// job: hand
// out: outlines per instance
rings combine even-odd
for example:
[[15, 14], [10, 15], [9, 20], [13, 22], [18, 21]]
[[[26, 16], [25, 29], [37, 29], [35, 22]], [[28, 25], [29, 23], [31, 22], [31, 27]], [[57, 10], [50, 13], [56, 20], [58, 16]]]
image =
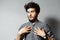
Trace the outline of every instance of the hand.
[[31, 29], [31, 27], [27, 26], [24, 27], [17, 33], [21, 35], [21, 34], [25, 33], [29, 33]]
[[44, 30], [43, 29], [41, 30], [38, 26], [36, 29], [35, 27], [34, 34], [42, 37], [44, 37], [46, 35]]

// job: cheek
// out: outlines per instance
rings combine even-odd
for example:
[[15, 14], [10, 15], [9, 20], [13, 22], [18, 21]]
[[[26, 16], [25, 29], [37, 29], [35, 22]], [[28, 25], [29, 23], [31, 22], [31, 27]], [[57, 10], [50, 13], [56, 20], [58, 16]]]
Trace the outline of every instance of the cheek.
[[32, 16], [35, 17], [36, 15], [36, 13], [33, 13]]
[[27, 13], [28, 18], [29, 17], [32, 16], [33, 18], [36, 17], [36, 13], [35, 12], [33, 13]]

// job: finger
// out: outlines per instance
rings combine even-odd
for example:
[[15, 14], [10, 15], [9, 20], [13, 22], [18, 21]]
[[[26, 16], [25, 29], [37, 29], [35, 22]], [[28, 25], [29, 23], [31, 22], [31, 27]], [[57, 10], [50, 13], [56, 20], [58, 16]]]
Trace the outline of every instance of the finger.
[[37, 35], [37, 33], [33, 33], [36, 35]]
[[25, 26], [26, 29], [31, 29], [31, 27], [29, 26]]
[[38, 32], [34, 30], [34, 33]]
[[41, 30], [45, 32], [45, 30], [43, 29]]
[[40, 29], [38, 26], [37, 29]]
[[31, 29], [31, 27], [26, 27], [29, 29]]
[[37, 35], [36, 31], [34, 31], [34, 34]]
[[31, 26], [30, 28], [25, 28], [29, 31], [31, 31]]
[[27, 28], [27, 30], [31, 30], [31, 26], [30, 28]]
[[37, 28], [34, 28], [35, 31], [37, 31]]
[[26, 33], [29, 33], [31, 31], [26, 31]]
[[42, 29], [43, 31], [45, 30], [43, 29]]
[[39, 35], [35, 32], [34, 33], [35, 35]]
[[38, 30], [42, 30], [42, 28], [37, 27]]
[[37, 30], [34, 30], [34, 33], [37, 34]]
[[25, 28], [32, 28], [29, 26], [25, 26]]
[[27, 29], [27, 31], [30, 31], [32, 29]]
[[26, 29], [28, 26], [25, 26]]

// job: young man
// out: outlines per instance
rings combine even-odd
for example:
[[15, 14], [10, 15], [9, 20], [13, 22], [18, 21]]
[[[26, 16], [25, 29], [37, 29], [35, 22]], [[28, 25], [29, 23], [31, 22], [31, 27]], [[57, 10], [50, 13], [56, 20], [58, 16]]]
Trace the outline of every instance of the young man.
[[39, 21], [37, 17], [38, 17], [40, 10], [40, 8], [38, 4], [34, 2], [30, 2], [24, 6], [27, 13], [27, 15], [29, 22], [28, 22], [24, 24], [20, 27], [16, 37], [16, 40], [53, 40], [53, 36], [51, 32], [47, 26], [46, 28], [46, 25], [40, 21]]

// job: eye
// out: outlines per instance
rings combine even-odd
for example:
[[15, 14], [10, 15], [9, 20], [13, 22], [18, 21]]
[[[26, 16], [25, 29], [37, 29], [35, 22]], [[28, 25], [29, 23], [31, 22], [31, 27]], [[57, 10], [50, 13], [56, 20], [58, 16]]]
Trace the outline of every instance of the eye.
[[35, 11], [30, 11], [33, 12]]
[[35, 10], [31, 11], [32, 13], [36, 11], [33, 11]]

